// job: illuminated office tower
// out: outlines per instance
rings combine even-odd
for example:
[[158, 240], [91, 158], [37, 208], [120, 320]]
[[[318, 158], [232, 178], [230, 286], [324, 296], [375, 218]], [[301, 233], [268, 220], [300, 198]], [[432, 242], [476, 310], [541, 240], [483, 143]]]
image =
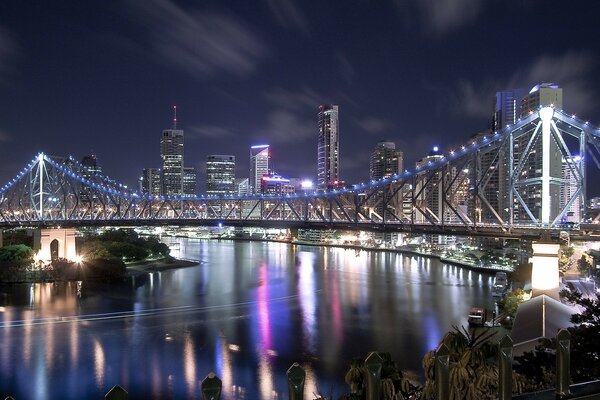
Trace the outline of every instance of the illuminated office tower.
[[395, 143], [388, 141], [383, 141], [378, 143], [371, 155], [370, 166], [370, 179], [378, 180], [383, 178], [390, 177], [401, 172], [403, 169], [403, 153], [395, 149]]
[[521, 103], [525, 93], [524, 89], [512, 89], [496, 92], [494, 99], [494, 104], [492, 128], [495, 131], [499, 131], [503, 129], [508, 125], [513, 125], [519, 118], [521, 114]]
[[176, 106], [174, 109], [173, 128], [163, 130], [160, 145], [161, 157], [163, 161], [162, 176], [162, 195], [169, 196], [180, 196], [184, 194], [183, 186], [184, 164], [184, 131], [177, 128]]
[[196, 171], [194, 167], [184, 167], [183, 170], [182, 195], [185, 197], [193, 197], [196, 195], [197, 177]]
[[140, 191], [144, 194], [154, 196], [160, 196], [162, 188], [161, 187], [161, 170], [158, 168], [144, 168], [142, 174], [140, 178]]
[[[523, 167], [521, 171], [520, 180], [527, 180], [531, 183], [521, 189], [520, 195], [533, 217], [539, 220], [544, 220], [542, 202], [544, 197], [542, 191], [542, 181], [544, 176], [549, 177], [550, 181], [549, 192], [545, 194], [549, 203], [548, 215], [546, 217], [550, 222], [558, 216], [560, 205], [560, 194], [563, 168], [562, 154], [555, 140], [549, 140], [547, 152], [549, 161], [544, 166], [542, 133], [539, 133], [527, 154], [522, 154], [523, 150], [527, 148], [529, 139], [526, 134], [515, 143], [513, 168], [515, 168], [519, 160], [523, 159]], [[561, 110], [563, 105], [563, 89], [553, 83], [543, 83], [534, 86], [522, 99], [521, 112], [522, 118], [532, 113], [537, 113], [540, 107], [551, 106]], [[531, 216], [521, 206], [518, 201], [514, 198], [514, 222], [532, 222]]]
[[235, 186], [235, 156], [231, 155], [208, 155], [206, 161], [206, 193], [209, 195], [214, 195], [219, 196], [223, 195], [236, 194], [238, 189]]
[[318, 188], [322, 190], [329, 190], [339, 185], [340, 178], [339, 151], [339, 110], [337, 105], [320, 105], [318, 115], [318, 151], [317, 164], [318, 168], [317, 181]]
[[249, 190], [251, 194], [255, 194], [260, 193], [261, 187], [261, 180], [264, 175], [268, 175], [270, 171], [270, 161], [271, 157], [269, 145], [256, 145], [251, 147], [250, 152], [250, 169]]

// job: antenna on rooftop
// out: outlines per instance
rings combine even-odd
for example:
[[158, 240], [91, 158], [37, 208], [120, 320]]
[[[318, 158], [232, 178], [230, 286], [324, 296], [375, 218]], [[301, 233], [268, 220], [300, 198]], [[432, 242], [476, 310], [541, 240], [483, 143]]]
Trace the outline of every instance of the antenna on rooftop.
[[173, 121], [173, 129], [177, 129], [177, 106], [175, 105], [173, 105], [173, 110], [174, 114]]

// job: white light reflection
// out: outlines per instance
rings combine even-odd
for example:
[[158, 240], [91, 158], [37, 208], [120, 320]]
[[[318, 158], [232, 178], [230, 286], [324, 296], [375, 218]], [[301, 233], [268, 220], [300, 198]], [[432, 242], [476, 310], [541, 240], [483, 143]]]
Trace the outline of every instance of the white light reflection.
[[302, 325], [303, 334], [307, 347], [310, 352], [316, 352], [315, 343], [316, 332], [315, 328], [316, 324], [315, 312], [316, 312], [315, 290], [314, 263], [315, 255], [311, 252], [306, 252], [302, 251], [298, 255], [300, 263], [298, 270], [299, 277], [298, 286], [298, 290], [300, 297], [300, 302], [302, 314], [303, 326]]
[[220, 335], [217, 344], [216, 355], [217, 373], [222, 381], [222, 385], [223, 395], [226, 397], [236, 398], [234, 395], [237, 388], [233, 383], [233, 374], [231, 354], [232, 347], [236, 349], [235, 351], [239, 351], [239, 346], [235, 345], [228, 345], [225, 335]]
[[103, 348], [98, 339], [94, 339], [94, 372], [96, 385], [98, 389], [104, 389], [105, 369], [105, 356]]
[[195, 398], [196, 394], [196, 360], [193, 341], [190, 332], [186, 332], [184, 339], [183, 357], [183, 361], [184, 377], [186, 385], [189, 398]]

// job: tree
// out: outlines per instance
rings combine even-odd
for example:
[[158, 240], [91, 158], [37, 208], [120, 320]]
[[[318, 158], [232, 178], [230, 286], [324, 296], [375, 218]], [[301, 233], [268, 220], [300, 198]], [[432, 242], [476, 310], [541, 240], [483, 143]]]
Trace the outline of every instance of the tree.
[[8, 262], [19, 261], [32, 260], [34, 255], [33, 250], [29, 247], [20, 243], [15, 245], [11, 245], [0, 248], [0, 262]]
[[[450, 357], [449, 361], [450, 399], [475, 399], [479, 400], [496, 398], [498, 387], [498, 367], [496, 363], [498, 355], [498, 347], [489, 340], [495, 335], [495, 331], [470, 332], [464, 328], [460, 329], [454, 325], [454, 330], [447, 333], [440, 342], [445, 344], [449, 348]], [[433, 399], [435, 395], [434, 369], [435, 365], [435, 351], [430, 351], [424, 356], [423, 363], [426, 380], [423, 395], [423, 399]], [[523, 378], [513, 372], [513, 387], [518, 394], [523, 388]]]

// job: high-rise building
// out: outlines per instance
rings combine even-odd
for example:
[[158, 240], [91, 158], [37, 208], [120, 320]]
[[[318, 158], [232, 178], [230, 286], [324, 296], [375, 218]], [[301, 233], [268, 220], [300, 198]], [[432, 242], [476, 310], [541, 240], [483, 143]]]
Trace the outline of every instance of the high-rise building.
[[176, 106], [173, 106], [174, 115], [172, 128], [163, 130], [160, 145], [160, 151], [163, 162], [162, 175], [162, 190], [161, 194], [165, 196], [182, 196], [184, 193], [183, 183], [184, 179], [184, 131], [177, 128], [177, 123]]
[[147, 168], [143, 170], [142, 175], [140, 178], [140, 191], [144, 194], [154, 196], [160, 196], [162, 188], [161, 185], [161, 170], [158, 168]]
[[250, 193], [249, 188], [249, 178], [236, 178], [235, 181], [235, 188], [237, 195], [242, 196], [246, 196]]
[[[441, 214], [443, 199], [443, 194], [440, 189], [441, 183], [441, 172], [434, 172], [435, 176], [431, 179], [429, 183], [422, 179], [418, 180], [414, 191], [420, 195], [416, 199], [416, 203], [419, 210], [415, 214], [415, 221], [421, 223], [426, 222], [431, 219], [439, 222], [443, 216]], [[438, 161], [444, 156], [435, 145], [429, 155], [416, 162], [416, 166], [417, 170], [426, 167], [430, 164]], [[432, 183], [437, 181], [437, 185]]]
[[522, 98], [521, 105], [521, 116], [526, 116], [531, 112], [536, 111], [541, 106], [552, 106], [558, 109], [563, 109], [563, 90], [556, 83], [542, 83], [534, 86], [527, 95]]
[[183, 167], [182, 190], [182, 197], [193, 197], [196, 195], [197, 177], [196, 171], [194, 167]]
[[98, 165], [97, 158], [95, 154], [88, 154], [82, 158], [81, 163], [83, 167], [83, 176], [87, 178], [97, 175], [101, 174], [102, 170], [101, 166]]
[[251, 147], [250, 152], [250, 169], [249, 190], [251, 194], [255, 194], [260, 193], [261, 187], [261, 180], [264, 175], [268, 175], [270, 172], [271, 154], [269, 145], [256, 145]]
[[177, 129], [165, 129], [162, 134], [161, 143], [161, 157], [163, 161], [162, 176], [162, 194], [166, 196], [179, 196], [183, 194], [184, 145], [184, 131]]
[[[521, 182], [526, 180], [531, 183], [521, 189], [520, 195], [532, 215], [537, 219], [544, 220], [542, 213], [543, 209], [542, 204], [543, 199], [542, 188], [542, 181], [545, 176], [549, 178], [550, 184], [548, 196], [549, 202], [548, 217], [550, 221], [558, 216], [560, 203], [560, 190], [563, 172], [562, 154], [555, 140], [549, 140], [547, 149], [548, 163], [544, 166], [544, 154], [542, 134], [540, 133], [526, 155], [521, 152], [528, 147], [529, 136], [525, 135], [515, 142], [513, 170], [522, 158], [523, 166], [519, 172]], [[534, 86], [522, 100], [521, 115], [525, 116], [533, 112], [537, 112], [540, 107], [551, 106], [561, 109], [563, 96], [562, 88], [553, 83], [543, 83]], [[515, 213], [513, 217], [515, 221], [531, 221], [531, 217], [514, 198]]]
[[268, 175], [264, 175], [261, 179], [260, 193], [263, 194], [281, 195], [284, 194], [295, 194], [295, 187], [290, 183], [290, 179], [284, 178], [278, 175], [274, 174], [270, 174]]
[[525, 91], [519, 88], [520, 89], [513, 89], [496, 92], [494, 99], [494, 105], [492, 127], [493, 131], [499, 131], [503, 129], [508, 125], [513, 125], [517, 121], [521, 114], [521, 104]]
[[562, 171], [564, 182], [560, 189], [560, 207], [561, 211], [571, 200], [571, 203], [563, 216], [562, 221], [575, 222], [579, 223], [582, 217], [582, 207], [581, 196], [575, 196], [578, 188], [578, 177], [580, 174], [582, 161], [580, 156], [571, 156], [563, 160]]
[[219, 196], [233, 194], [237, 194], [237, 189], [235, 185], [235, 156], [231, 155], [208, 155], [206, 161], [206, 193], [209, 195], [214, 195]]
[[376, 146], [371, 155], [370, 166], [370, 179], [374, 179], [376, 180], [392, 176], [392, 175], [400, 173], [403, 169], [403, 152], [396, 150], [395, 143], [388, 141], [380, 141]]
[[[83, 168], [82, 172], [82, 176], [87, 179], [92, 179], [96, 176], [101, 174], [102, 168], [97, 164], [97, 159], [95, 154], [90, 154], [83, 157], [81, 161], [81, 164]], [[89, 202], [97, 199], [97, 195], [93, 194], [93, 192], [89, 186], [83, 185], [80, 191], [80, 201], [85, 202]]]
[[322, 190], [328, 190], [338, 186], [340, 180], [339, 149], [339, 110], [337, 105], [320, 105], [318, 115], [318, 151], [317, 164], [318, 168], [317, 181], [318, 188]]

